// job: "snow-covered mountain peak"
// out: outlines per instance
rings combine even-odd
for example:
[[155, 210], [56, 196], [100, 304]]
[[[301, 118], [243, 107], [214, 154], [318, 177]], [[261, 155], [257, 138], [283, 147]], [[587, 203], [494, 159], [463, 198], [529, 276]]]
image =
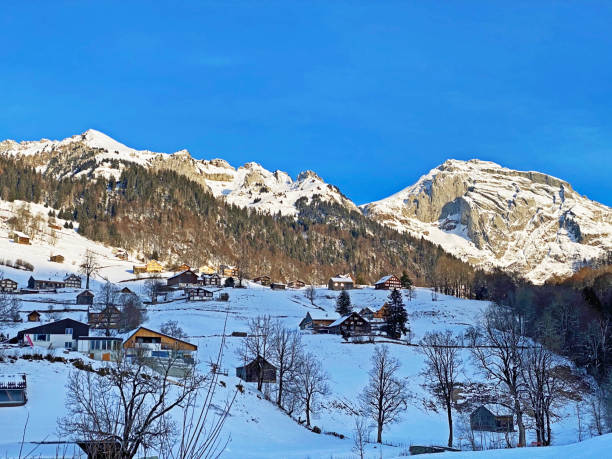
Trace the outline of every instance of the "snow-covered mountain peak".
[[591, 201], [575, 192], [568, 182], [540, 172], [511, 170], [493, 162], [477, 160], [448, 160], [419, 179], [416, 183], [385, 199], [362, 206], [363, 212], [370, 217], [399, 230], [421, 235], [439, 244], [448, 251], [478, 266], [487, 268], [498, 266], [521, 273], [536, 282], [542, 282], [554, 275], [569, 275], [583, 260], [597, 257], [612, 249], [612, 209], [604, 205]]
[[323, 181], [314, 171], [310, 170], [306, 170], [299, 173], [297, 179], [299, 181], [305, 181], [309, 179], [312, 179], [320, 182], [324, 182]]

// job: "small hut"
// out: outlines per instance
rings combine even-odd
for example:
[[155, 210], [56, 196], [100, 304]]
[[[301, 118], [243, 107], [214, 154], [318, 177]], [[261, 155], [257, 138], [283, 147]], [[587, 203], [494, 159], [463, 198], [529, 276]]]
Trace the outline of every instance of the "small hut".
[[40, 322], [41, 314], [37, 311], [35, 310], [27, 314], [27, 321], [30, 322]]
[[236, 376], [245, 381], [246, 382], [258, 382], [260, 373], [263, 370], [263, 383], [276, 383], [276, 374], [277, 368], [261, 356], [257, 356], [253, 361], [243, 366], [236, 368]]
[[94, 295], [90, 290], [85, 290], [76, 296], [76, 304], [81, 305], [93, 305]]

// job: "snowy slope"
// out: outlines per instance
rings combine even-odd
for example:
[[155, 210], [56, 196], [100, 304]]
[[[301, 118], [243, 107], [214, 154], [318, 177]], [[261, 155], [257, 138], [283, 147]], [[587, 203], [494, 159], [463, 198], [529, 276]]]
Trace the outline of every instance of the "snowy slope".
[[612, 209], [576, 193], [567, 182], [541, 173], [517, 171], [505, 168], [495, 163], [477, 160], [463, 161], [449, 160], [422, 177], [413, 185], [387, 198], [360, 207], [366, 215], [391, 227], [425, 237], [472, 264], [486, 268], [499, 267], [521, 273], [534, 282], [540, 283], [554, 275], [564, 276], [572, 273], [582, 261], [597, 257], [612, 249]]

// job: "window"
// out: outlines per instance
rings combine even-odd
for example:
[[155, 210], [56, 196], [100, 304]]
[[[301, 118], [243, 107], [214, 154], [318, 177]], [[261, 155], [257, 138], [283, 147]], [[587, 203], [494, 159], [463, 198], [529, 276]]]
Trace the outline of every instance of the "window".
[[65, 334], [68, 335], [72, 335], [73, 333], [73, 328], [66, 328], [65, 330]]
[[71, 341], [67, 342], [64, 343], [64, 348], [68, 349], [72, 349], [73, 345], [73, 342]]
[[35, 337], [35, 341], [49, 341], [49, 335], [47, 334], [36, 334]]

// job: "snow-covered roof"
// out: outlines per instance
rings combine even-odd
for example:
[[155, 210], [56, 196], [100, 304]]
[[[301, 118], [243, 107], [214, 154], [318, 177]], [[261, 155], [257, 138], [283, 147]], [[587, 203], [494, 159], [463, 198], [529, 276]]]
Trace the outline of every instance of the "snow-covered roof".
[[346, 283], [350, 282], [351, 283], [353, 282], [352, 278], [348, 277], [333, 277], [331, 278], [332, 282]]
[[483, 405], [485, 408], [493, 414], [497, 416], [509, 416], [513, 415], [513, 411], [507, 407], [499, 404], [490, 403], [492, 404], [487, 404]]
[[387, 275], [378, 280], [374, 285], [383, 284], [393, 277], [395, 276], [393, 275]]
[[349, 315], [345, 316], [343, 316], [337, 319], [328, 326], [332, 327], [337, 326], [341, 324], [347, 319], [351, 316]]

